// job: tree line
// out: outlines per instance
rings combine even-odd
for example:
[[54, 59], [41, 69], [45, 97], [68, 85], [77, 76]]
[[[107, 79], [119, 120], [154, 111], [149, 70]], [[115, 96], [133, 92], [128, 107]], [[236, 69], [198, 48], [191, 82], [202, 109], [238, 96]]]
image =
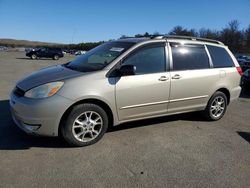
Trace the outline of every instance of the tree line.
[[[218, 40], [222, 42], [229, 47], [230, 50], [235, 53], [250, 53], [250, 23], [248, 27], [244, 29], [240, 29], [240, 25], [239, 21], [235, 20], [231, 20], [225, 27], [220, 30], [211, 29], [207, 28], [202, 28], [198, 30], [194, 29], [195, 28], [188, 29], [181, 26], [176, 26], [171, 30], [167, 33], [164, 34], [169, 35], [174, 35], [189, 36], [205, 38], [211, 39]], [[70, 44], [65, 46], [65, 48], [87, 50], [89, 50], [99, 45], [105, 41], [101, 41], [103, 42], [90, 43]], [[151, 35], [160, 35], [159, 31], [152, 34], [146, 32], [143, 34], [137, 34], [133, 36], [136, 37], [148, 37]], [[126, 38], [129, 36], [123, 35], [119, 38]]]
[[[192, 28], [192, 29], [183, 28], [182, 26], [176, 26], [171, 30], [167, 33], [164, 34], [167, 35], [174, 35], [189, 36], [205, 38], [211, 39], [218, 40], [222, 42], [229, 47], [232, 52], [237, 53], [250, 53], [250, 25], [245, 29], [240, 29], [240, 25], [239, 21], [235, 20], [231, 20], [225, 27], [220, 30], [214, 30], [207, 28], [202, 28], [198, 30]], [[147, 33], [146, 31], [144, 34], [136, 34], [135, 37], [148, 37], [152, 34]], [[126, 38], [127, 36], [122, 34], [121, 38]], [[160, 35], [157, 31], [153, 35]]]

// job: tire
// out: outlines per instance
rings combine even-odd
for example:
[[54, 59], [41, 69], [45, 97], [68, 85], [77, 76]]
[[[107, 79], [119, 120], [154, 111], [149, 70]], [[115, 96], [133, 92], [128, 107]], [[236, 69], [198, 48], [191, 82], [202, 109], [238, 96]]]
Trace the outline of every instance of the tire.
[[228, 103], [226, 95], [222, 92], [218, 91], [213, 94], [213, 95], [210, 99], [205, 110], [203, 112], [204, 115], [207, 120], [212, 121], [216, 121], [222, 118], [224, 115], [227, 109], [227, 105]]
[[59, 58], [59, 56], [57, 54], [53, 56], [54, 61], [55, 60], [58, 60]]
[[[84, 103], [86, 104], [81, 104], [74, 107], [73, 108], [69, 114], [65, 122], [62, 126], [61, 129], [62, 137], [72, 146], [86, 146], [91, 145], [95, 143], [101, 139], [107, 130], [108, 126], [108, 118], [107, 114], [102, 108], [97, 105], [89, 103]], [[89, 117], [90, 119], [86, 118]]]
[[34, 59], [32, 60], [37, 59], [37, 55], [36, 54], [32, 54], [31, 57], [31, 59]]

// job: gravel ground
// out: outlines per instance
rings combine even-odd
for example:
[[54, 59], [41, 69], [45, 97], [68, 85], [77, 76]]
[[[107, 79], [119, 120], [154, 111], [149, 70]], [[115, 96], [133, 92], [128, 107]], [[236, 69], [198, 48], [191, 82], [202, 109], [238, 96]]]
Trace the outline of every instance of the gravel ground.
[[192, 113], [134, 122], [121, 125], [110, 130], [101, 141], [94, 145], [81, 148], [70, 148], [61, 140], [57, 138], [38, 137], [28, 136], [17, 128], [11, 119], [8, 102], [8, 96], [16, 81], [25, 75], [46, 66], [65, 63], [74, 58], [74, 56], [67, 56], [57, 61], [48, 59], [32, 60], [26, 58], [23, 52], [0, 52], [0, 181], [0, 187], [76, 187], [221, 187], [233, 187], [250, 188], [250, 90], [244, 89], [238, 101], [231, 103], [223, 119], [216, 122], [206, 122], [201, 118], [199, 113]]

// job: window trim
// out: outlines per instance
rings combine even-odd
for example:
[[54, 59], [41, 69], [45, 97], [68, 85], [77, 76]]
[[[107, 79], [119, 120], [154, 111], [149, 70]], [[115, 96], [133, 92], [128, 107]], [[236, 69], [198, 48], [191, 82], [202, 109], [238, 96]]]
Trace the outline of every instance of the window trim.
[[205, 46], [205, 49], [209, 59], [210, 68], [214, 68], [214, 67], [210, 53], [207, 47], [207, 45], [203, 45]]
[[[184, 71], [188, 71], [203, 70], [209, 69], [213, 68], [213, 65], [211, 57], [209, 53], [208, 49], [207, 49], [205, 44], [189, 43], [182, 44], [178, 41], [174, 42], [168, 42], [169, 44], [169, 50], [170, 64], [169, 62], [170, 66], [170, 72], [175, 72], [179, 71], [177, 72]], [[203, 46], [207, 55], [208, 59], [209, 66], [208, 68], [198, 69], [194, 69], [178, 70], [174, 70], [173, 67], [173, 57], [172, 48], [171, 44], [173, 43], [177, 43], [184, 46], [192, 46], [190, 45], [197, 46]]]

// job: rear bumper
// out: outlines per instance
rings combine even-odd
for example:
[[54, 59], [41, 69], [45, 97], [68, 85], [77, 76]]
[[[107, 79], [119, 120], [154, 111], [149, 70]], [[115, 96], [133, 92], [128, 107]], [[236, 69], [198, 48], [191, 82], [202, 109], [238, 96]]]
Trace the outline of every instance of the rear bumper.
[[66, 109], [71, 105], [72, 101], [61, 96], [57, 95], [48, 98], [42, 99], [30, 99], [23, 97], [17, 97], [12, 92], [10, 99], [10, 106], [12, 117], [17, 126], [27, 133], [30, 134], [48, 136], [58, 136], [58, 129], [61, 118]]
[[239, 98], [241, 91], [241, 87], [240, 86], [236, 86], [238, 87], [233, 88], [230, 93], [230, 101], [233, 101]]

